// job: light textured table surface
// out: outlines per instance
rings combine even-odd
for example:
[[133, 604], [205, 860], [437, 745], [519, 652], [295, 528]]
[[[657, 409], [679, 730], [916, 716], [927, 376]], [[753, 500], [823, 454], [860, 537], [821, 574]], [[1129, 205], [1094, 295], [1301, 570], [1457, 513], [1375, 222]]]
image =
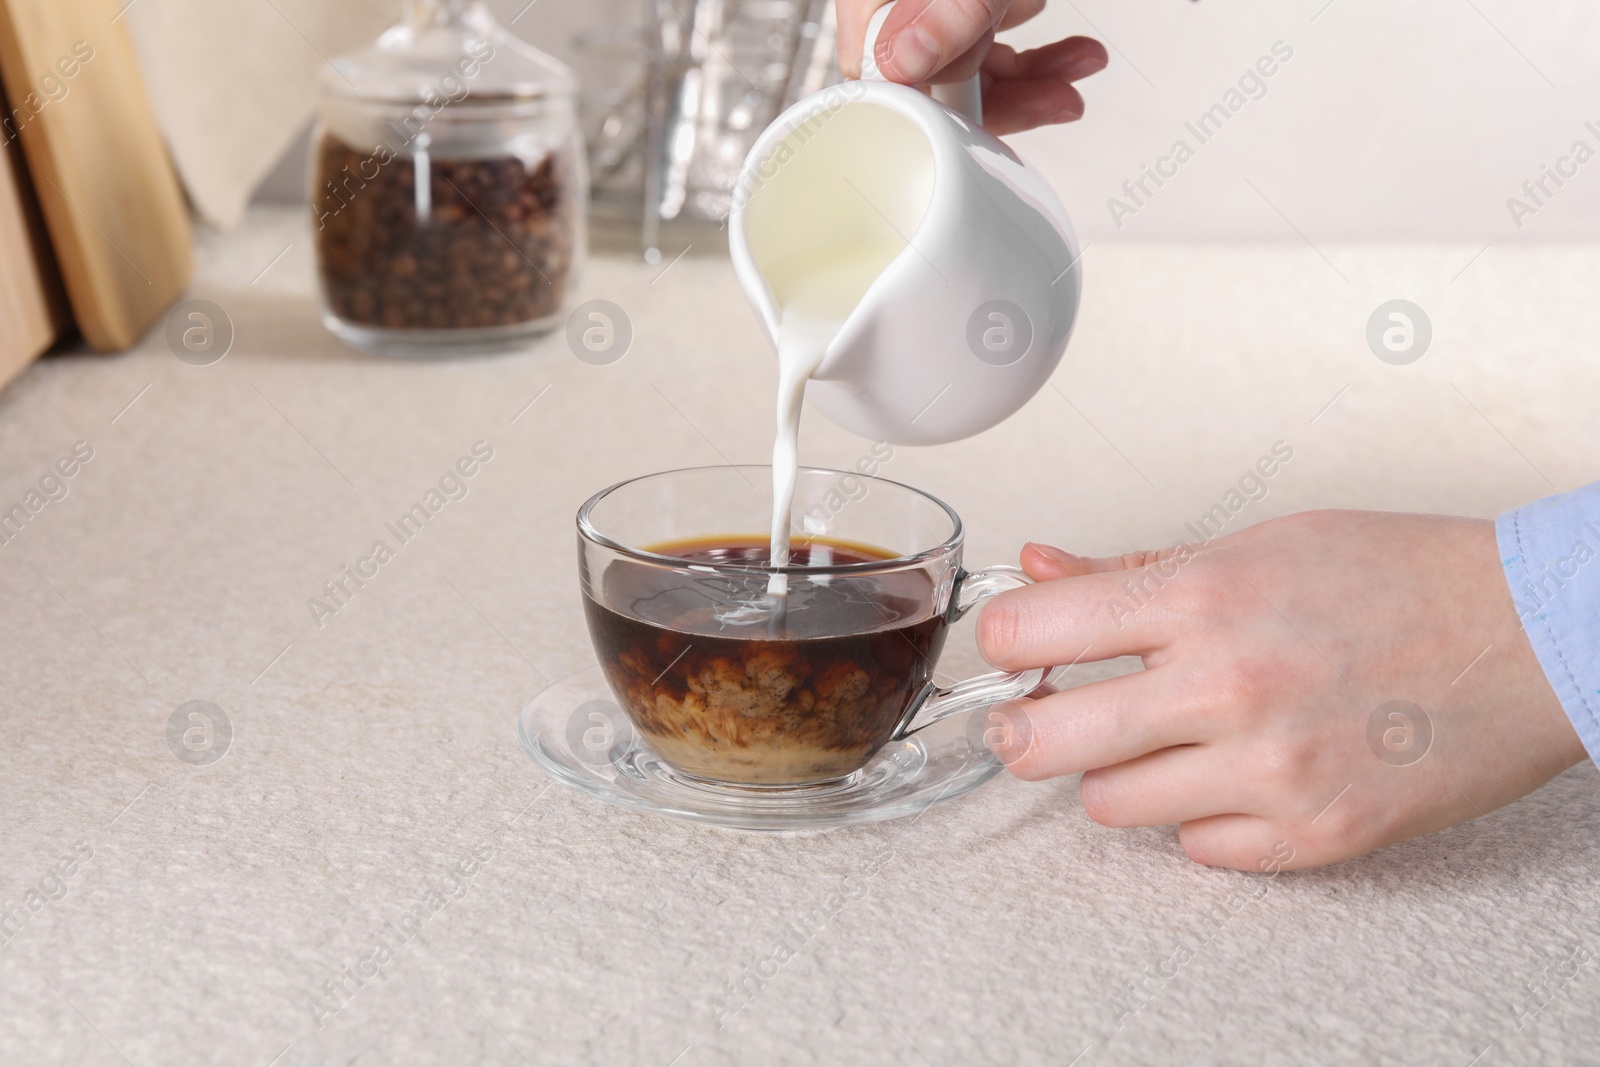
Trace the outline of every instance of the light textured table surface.
[[[668, 467], [766, 458], [775, 368], [724, 259], [689, 256], [668, 269], [597, 259], [581, 290], [624, 307], [636, 333], [630, 354], [608, 368], [580, 363], [557, 334], [523, 355], [444, 362], [391, 362], [342, 349], [315, 318], [308, 239], [297, 214], [255, 216], [245, 232], [204, 246], [197, 295], [222, 305], [238, 333], [231, 355], [209, 368], [179, 362], [158, 331], [128, 356], [47, 358], [0, 394], [0, 503], [19, 501], [80, 440], [94, 456], [0, 553], [0, 901], [24, 910], [0, 949], [0, 1062], [11, 1064], [746, 1064], [1600, 1063], [1600, 953], [1600, 781], [1589, 763], [1486, 819], [1332, 868], [1267, 880], [1194, 866], [1168, 830], [1110, 831], [1085, 818], [1072, 779], [1028, 785], [1006, 777], [918, 819], [803, 837], [740, 835], [620, 811], [548, 782], [515, 743], [513, 718], [536, 690], [590, 662], [574, 574], [572, 513], [592, 491], [623, 477]], [[1600, 371], [1593, 334], [1600, 249], [1292, 246], [1265, 248], [1098, 246], [1087, 251], [1084, 316], [1054, 384], [1005, 425], [964, 444], [897, 452], [884, 473], [943, 495], [969, 520], [969, 562], [1008, 561], [1030, 537], [1098, 553], [1172, 542], [1279, 439], [1295, 454], [1239, 523], [1320, 505], [1429, 510], [1484, 515], [1600, 477]], [[480, 439], [495, 450], [469, 488], [319, 630], [306, 603]], [[1414, 366], [1387, 366], [1365, 347], [1367, 315], [1394, 296], [1416, 300], [1432, 317], [1433, 346]], [[190, 699], [224, 708], [233, 738], [217, 763], [190, 767], [168, 748], [168, 716]], [[807, 414], [801, 455], [816, 465], [849, 465], [868, 445]], [[407, 942], [389, 928], [474, 852], [483, 860]], [[340, 1005], [324, 989], [388, 937], [394, 956]], [[721, 1026], [730, 986], [757, 968], [770, 975]], [[794, 924], [820, 907], [826, 922], [803, 939]], [[793, 953], [775, 972], [765, 963], [781, 940]], [[966, 649], [947, 661], [956, 674], [976, 665]]]

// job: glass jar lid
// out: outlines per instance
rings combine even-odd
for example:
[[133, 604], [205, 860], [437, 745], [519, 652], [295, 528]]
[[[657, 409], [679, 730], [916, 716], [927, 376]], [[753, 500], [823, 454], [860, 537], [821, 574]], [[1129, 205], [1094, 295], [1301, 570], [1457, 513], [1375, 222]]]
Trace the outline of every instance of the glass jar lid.
[[577, 81], [568, 67], [511, 34], [496, 21], [481, 0], [407, 0], [405, 17], [371, 45], [333, 59], [321, 78], [328, 93], [351, 98], [398, 103], [424, 102], [439, 99], [501, 103], [573, 96]]

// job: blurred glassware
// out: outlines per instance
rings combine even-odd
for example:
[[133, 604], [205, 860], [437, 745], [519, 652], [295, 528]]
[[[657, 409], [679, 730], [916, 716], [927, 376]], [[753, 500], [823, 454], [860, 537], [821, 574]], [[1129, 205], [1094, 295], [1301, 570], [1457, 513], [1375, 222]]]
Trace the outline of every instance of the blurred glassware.
[[835, 61], [834, 0], [646, 0], [643, 27], [600, 30], [578, 36], [579, 49], [637, 58], [642, 67], [630, 85], [585, 95], [581, 103], [585, 131], [592, 148], [594, 217], [597, 223], [641, 242], [647, 261], [658, 261], [664, 237], [678, 244], [724, 229], [740, 167], [755, 138], [790, 104], [841, 79]]
[[372, 45], [334, 60], [323, 76], [324, 105], [312, 140], [311, 205], [326, 325], [345, 341], [364, 350], [413, 355], [512, 348], [560, 323], [586, 249], [587, 174], [575, 109], [576, 81], [569, 68], [503, 30], [480, 0], [407, 0], [404, 18]]

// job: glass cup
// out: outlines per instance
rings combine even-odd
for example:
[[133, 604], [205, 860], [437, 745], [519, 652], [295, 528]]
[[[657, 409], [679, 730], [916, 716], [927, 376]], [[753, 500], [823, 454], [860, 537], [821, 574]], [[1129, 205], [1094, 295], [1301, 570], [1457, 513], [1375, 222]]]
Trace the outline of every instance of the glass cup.
[[587, 501], [577, 515], [580, 575], [590, 636], [607, 681], [641, 739], [675, 772], [695, 782], [749, 789], [789, 789], [837, 784], [857, 774], [881, 748], [941, 719], [1030, 693], [1043, 681], [1044, 671], [985, 674], [942, 689], [932, 679], [948, 627], [983, 599], [1030, 582], [1017, 567], [995, 567], [973, 572], [962, 568], [963, 524], [952, 508], [930, 494], [887, 479], [828, 469], [800, 468], [792, 512], [793, 563], [778, 569], [767, 564], [766, 545], [773, 501], [770, 466], [717, 466], [652, 474], [610, 486]]

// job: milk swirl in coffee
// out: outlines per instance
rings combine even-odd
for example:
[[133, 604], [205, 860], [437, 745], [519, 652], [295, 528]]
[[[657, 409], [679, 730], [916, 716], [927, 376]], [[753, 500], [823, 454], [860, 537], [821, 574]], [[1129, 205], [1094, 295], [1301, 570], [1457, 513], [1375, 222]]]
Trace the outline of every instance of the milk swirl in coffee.
[[[652, 750], [681, 772], [712, 780], [776, 787], [824, 782], [850, 774], [884, 744], [927, 687], [948, 629], [945, 615], [927, 611], [934, 591], [925, 571], [898, 568], [874, 573], [793, 576], [782, 634], [729, 613], [729, 607], [765, 598], [763, 560], [769, 548], [758, 535], [746, 538], [727, 536], [649, 546], [649, 552], [706, 565], [706, 569], [674, 569], [623, 559], [608, 565], [597, 596], [585, 598], [589, 628], [609, 685]], [[792, 556], [799, 567], [883, 563], [894, 554], [866, 545], [820, 538], [795, 538]]]

